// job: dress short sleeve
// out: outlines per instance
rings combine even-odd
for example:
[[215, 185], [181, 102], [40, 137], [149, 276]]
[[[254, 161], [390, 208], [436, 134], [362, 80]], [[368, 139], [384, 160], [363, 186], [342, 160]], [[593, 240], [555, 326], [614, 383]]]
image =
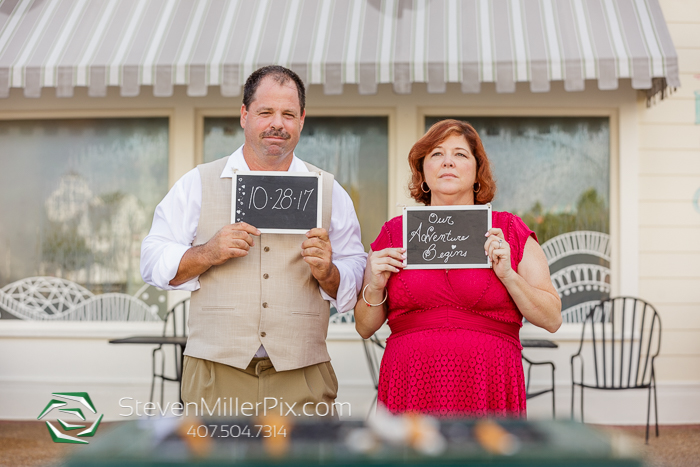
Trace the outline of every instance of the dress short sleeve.
[[401, 246], [402, 242], [402, 216], [397, 216], [384, 224], [376, 240], [370, 245], [372, 250], [376, 252], [386, 248], [396, 248]]
[[[516, 266], [522, 261], [525, 250], [525, 244], [531, 236], [538, 244], [537, 235], [525, 223], [522, 219], [514, 214], [511, 214], [510, 229], [509, 235], [512, 240], [509, 242], [513, 251], [512, 260], [513, 258]], [[513, 248], [515, 246], [518, 248]]]
[[493, 225], [504, 230], [504, 236], [508, 242], [511, 248], [511, 260], [513, 269], [517, 271], [517, 267], [521, 261], [523, 256], [525, 246], [527, 239], [531, 237], [539, 243], [535, 232], [530, 229], [519, 216], [506, 212], [494, 212]]

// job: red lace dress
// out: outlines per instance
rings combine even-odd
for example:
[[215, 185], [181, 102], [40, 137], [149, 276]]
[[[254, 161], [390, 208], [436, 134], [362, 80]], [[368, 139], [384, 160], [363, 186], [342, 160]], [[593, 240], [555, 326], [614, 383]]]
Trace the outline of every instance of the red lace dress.
[[[522, 316], [505, 287], [491, 269], [452, 269], [448, 270], [407, 270], [392, 274], [387, 284], [388, 323], [392, 332], [388, 339], [380, 371], [378, 399], [392, 412], [418, 411], [444, 417], [453, 415], [526, 417], [526, 397], [519, 339]], [[502, 229], [511, 249], [512, 268], [516, 270], [522, 258], [525, 243], [529, 236], [537, 237], [520, 218], [507, 212], [493, 212], [492, 226]], [[371, 247], [373, 251], [402, 246], [402, 220], [400, 216], [388, 221]]]

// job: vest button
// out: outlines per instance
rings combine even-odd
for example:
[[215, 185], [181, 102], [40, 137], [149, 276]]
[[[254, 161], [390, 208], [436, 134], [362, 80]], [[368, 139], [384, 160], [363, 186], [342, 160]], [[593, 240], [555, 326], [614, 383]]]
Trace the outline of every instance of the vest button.
[[265, 246], [264, 249], [265, 252], [269, 252], [270, 248], [267, 246]]
[[263, 302], [262, 304], [263, 308], [267, 308], [268, 307], [268, 303], [267, 302]]
[[269, 277], [269, 274], [265, 273], [264, 275], [263, 273], [263, 278], [266, 279], [270, 278]]
[[264, 331], [260, 333], [261, 338], [262, 337], [265, 337], [266, 335], [266, 331], [265, 333]]

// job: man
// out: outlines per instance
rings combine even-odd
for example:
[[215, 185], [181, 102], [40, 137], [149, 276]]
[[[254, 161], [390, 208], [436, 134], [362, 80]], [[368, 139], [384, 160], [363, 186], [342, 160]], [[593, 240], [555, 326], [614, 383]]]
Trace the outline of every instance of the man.
[[[250, 406], [259, 415], [266, 411], [288, 415], [325, 415], [337, 395], [337, 382], [326, 347], [330, 300], [340, 312], [353, 309], [361, 285], [366, 256], [360, 238], [360, 227], [350, 198], [330, 174], [322, 171], [323, 228], [313, 228], [305, 235], [261, 234], [256, 227], [243, 222], [230, 224], [232, 170], [308, 172], [320, 170], [296, 158], [294, 152], [305, 120], [305, 91], [303, 83], [294, 72], [278, 65], [257, 69], [246, 81], [240, 121], [245, 137], [245, 144], [229, 157], [197, 167], [180, 179], [156, 209], [152, 228], [142, 245], [141, 273], [146, 282], [160, 288], [192, 291], [189, 319], [189, 333], [183, 366], [182, 396], [183, 402], [206, 403], [208, 408], [227, 402], [227, 412], [250, 414]], [[248, 412], [235, 412], [247, 403]]]

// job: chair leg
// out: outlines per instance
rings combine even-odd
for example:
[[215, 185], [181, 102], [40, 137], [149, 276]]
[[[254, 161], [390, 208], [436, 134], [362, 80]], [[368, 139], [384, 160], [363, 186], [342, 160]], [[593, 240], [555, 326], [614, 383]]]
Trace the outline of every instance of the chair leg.
[[153, 402], [154, 389], [155, 383], [155, 373], [152, 377], [152, 381], [149, 400], [151, 402]]
[[554, 365], [552, 368], [552, 410], [553, 420], [556, 419], [555, 406], [555, 382]]
[[378, 394], [376, 394], [374, 399], [370, 406], [367, 416], [367, 420], [371, 416], [373, 408], [376, 408], [376, 406], [378, 398]]
[[652, 378], [653, 385], [654, 397], [655, 419], [656, 438], [657, 437], [659, 437], [658, 414], [657, 395], [656, 383], [655, 382], [655, 377]]
[[583, 383], [584, 381], [584, 377], [583, 362], [581, 362], [581, 380], [580, 378], [581, 384], [581, 394], [580, 398], [581, 412], [581, 423], [584, 423], [584, 387]]
[[156, 369], [155, 371], [156, 365], [156, 355], [157, 349], [153, 349], [152, 360], [152, 381], [150, 395], [149, 402], [153, 402], [154, 391], [156, 376]]
[[645, 444], [648, 444], [649, 434], [650, 415], [651, 405], [651, 401], [652, 389], [651, 385], [650, 385], [648, 393], [648, 407], [647, 414], [646, 427]]
[[164, 392], [165, 372], [165, 355], [163, 355], [163, 357], [161, 369], [161, 386], [160, 403], [161, 407], [163, 407], [164, 399]]
[[575, 395], [575, 385], [572, 380], [571, 399], [571, 420], [574, 420], [574, 409], [575, 399], [574, 401]]

